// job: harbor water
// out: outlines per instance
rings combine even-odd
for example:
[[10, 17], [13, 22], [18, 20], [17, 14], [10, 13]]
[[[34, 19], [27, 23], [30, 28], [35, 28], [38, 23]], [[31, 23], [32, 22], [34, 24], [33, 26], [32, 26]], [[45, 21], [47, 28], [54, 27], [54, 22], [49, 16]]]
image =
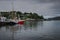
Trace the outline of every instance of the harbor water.
[[5, 25], [7, 26], [0, 26], [0, 40], [60, 40], [60, 21], [27, 21], [23, 24], [18, 24], [10, 26]]

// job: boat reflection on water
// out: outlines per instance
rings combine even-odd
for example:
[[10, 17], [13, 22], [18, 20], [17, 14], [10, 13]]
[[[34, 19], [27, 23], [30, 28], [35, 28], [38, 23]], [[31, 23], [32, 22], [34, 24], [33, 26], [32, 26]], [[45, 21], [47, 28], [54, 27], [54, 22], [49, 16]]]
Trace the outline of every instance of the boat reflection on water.
[[32, 31], [32, 29], [37, 27], [38, 22], [36, 21], [26, 21], [24, 25], [24, 30], [31, 29]]
[[10, 27], [11, 36], [11, 40], [15, 40], [15, 37], [17, 36], [15, 36], [18, 30], [20, 31], [21, 25], [15, 25]]

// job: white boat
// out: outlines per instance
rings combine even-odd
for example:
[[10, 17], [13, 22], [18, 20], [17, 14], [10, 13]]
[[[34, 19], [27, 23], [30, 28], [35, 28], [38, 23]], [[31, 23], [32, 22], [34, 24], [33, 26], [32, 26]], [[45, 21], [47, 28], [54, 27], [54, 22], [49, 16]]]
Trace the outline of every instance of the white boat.
[[25, 20], [15, 19], [10, 19], [10, 21], [18, 24], [23, 23], [24, 23]]
[[[12, 17], [14, 17], [13, 19], [10, 19], [10, 21], [16, 23], [20, 24], [20, 23], [24, 23], [25, 20], [21, 20], [18, 14], [18, 18], [16, 17], [16, 12], [14, 13], [13, 11], [14, 11], [14, 6], [13, 7], [14, 4], [12, 0], [12, 14], [15, 14], [15, 15], [12, 15]], [[15, 17], [14, 16], [15, 16]]]
[[9, 25], [13, 25], [17, 23], [10, 21], [8, 21], [10, 20], [5, 17], [0, 16], [0, 26]]

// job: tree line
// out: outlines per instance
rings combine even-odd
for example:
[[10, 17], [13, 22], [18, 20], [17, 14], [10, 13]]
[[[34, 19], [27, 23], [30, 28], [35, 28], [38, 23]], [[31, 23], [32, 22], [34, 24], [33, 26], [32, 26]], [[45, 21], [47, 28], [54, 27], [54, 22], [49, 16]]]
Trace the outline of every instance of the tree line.
[[11, 11], [9, 12], [0, 12], [2, 16], [6, 17], [7, 18], [18, 17], [22, 19], [28, 19], [26, 18], [35, 19], [43, 19], [45, 18], [41, 15], [39, 15], [36, 13], [29, 12], [31, 13], [25, 12], [23, 13], [19, 11]]

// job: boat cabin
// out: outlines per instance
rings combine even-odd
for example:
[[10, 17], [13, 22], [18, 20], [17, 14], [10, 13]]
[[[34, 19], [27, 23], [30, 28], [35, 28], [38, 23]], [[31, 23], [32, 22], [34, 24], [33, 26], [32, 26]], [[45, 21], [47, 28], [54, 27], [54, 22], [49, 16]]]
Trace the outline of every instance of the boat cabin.
[[0, 16], [0, 21], [2, 22], [6, 21], [7, 18], [2, 16]]

